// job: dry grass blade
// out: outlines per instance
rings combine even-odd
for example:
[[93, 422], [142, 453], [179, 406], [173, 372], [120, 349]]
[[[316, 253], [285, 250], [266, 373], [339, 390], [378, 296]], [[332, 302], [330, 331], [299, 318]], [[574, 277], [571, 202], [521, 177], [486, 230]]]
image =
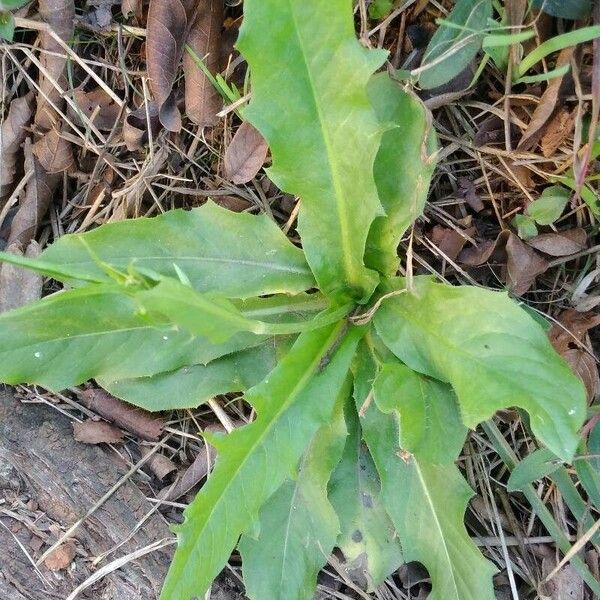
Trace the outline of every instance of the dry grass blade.
[[[202, 127], [207, 126], [214, 126], [218, 121], [217, 113], [222, 109], [222, 98], [209, 79], [196, 62], [190, 52], [185, 52], [183, 62], [185, 82], [185, 103], [187, 116], [196, 124]], [[203, 0], [199, 5], [197, 13], [188, 37], [188, 44], [197, 56], [204, 61], [205, 65], [211, 73], [219, 72], [220, 62], [221, 32], [223, 24], [223, 0]]]

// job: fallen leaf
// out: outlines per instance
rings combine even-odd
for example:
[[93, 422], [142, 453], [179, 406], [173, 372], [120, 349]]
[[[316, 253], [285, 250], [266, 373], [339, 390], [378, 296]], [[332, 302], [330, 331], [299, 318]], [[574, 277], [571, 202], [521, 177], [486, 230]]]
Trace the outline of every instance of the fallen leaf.
[[74, 558], [76, 553], [75, 544], [67, 542], [61, 545], [48, 555], [48, 556], [44, 561], [45, 566], [52, 571], [58, 571], [68, 569]]
[[[155, 453], [147, 460], [146, 465], [160, 481], [164, 480], [168, 475], [176, 471], [177, 467], [173, 461], [163, 454]], [[141, 453], [143, 457], [147, 456], [152, 450], [147, 446], [141, 446]]]
[[[74, 91], [74, 99], [80, 110], [99, 130], [110, 131], [114, 129], [121, 115], [121, 110], [119, 106], [107, 92], [99, 86], [91, 91], [87, 92], [80, 88]], [[80, 119], [73, 109], [70, 109], [69, 114], [76, 118]]]
[[181, 116], [179, 112], [173, 87], [184, 50], [189, 28], [195, 12], [196, 4], [195, 0], [150, 0], [147, 21], [146, 59], [151, 89], [158, 106], [160, 123], [169, 131], [178, 132], [181, 128]]
[[135, 151], [141, 149], [149, 140], [149, 128], [153, 138], [157, 135], [160, 129], [159, 113], [158, 108], [155, 102], [150, 101], [147, 107], [143, 105], [128, 115], [124, 122], [122, 135], [126, 146], [129, 151]]
[[584, 250], [587, 246], [587, 235], [584, 229], [578, 228], [557, 233], [545, 233], [528, 239], [527, 243], [535, 249], [551, 256], [567, 256]]
[[574, 373], [578, 375], [585, 385], [588, 401], [591, 402], [600, 392], [600, 377], [595, 358], [586, 351], [580, 348], [575, 349], [569, 349], [562, 353], [563, 357], [570, 366]]
[[541, 139], [540, 144], [544, 157], [548, 158], [552, 156], [565, 140], [573, 131], [576, 119], [577, 109], [569, 112], [567, 108], [561, 107], [558, 111], [552, 118], [548, 124], [546, 130]]
[[110, 28], [112, 21], [112, 6], [118, 2], [118, 0], [87, 0], [86, 7], [88, 11], [85, 17], [85, 21], [91, 25], [94, 29], [106, 30]]
[[498, 235], [495, 240], [486, 240], [475, 246], [464, 249], [458, 256], [458, 261], [463, 264], [469, 266], [479, 266], [484, 264], [497, 254], [502, 256], [498, 256], [498, 260], [505, 260], [505, 255], [504, 250], [509, 233], [506, 229]]
[[165, 426], [165, 421], [160, 415], [156, 415], [137, 407], [131, 405], [113, 396], [104, 390], [97, 388], [90, 388], [81, 392], [80, 399], [85, 406], [95, 412], [108, 421], [146, 440], [155, 441], [159, 438]]
[[241, 198], [237, 196], [215, 196], [213, 199], [214, 202], [220, 206], [234, 212], [242, 212], [246, 210], [252, 206], [251, 202], [245, 199]]
[[548, 262], [531, 248], [518, 238], [518, 236], [510, 232], [506, 243], [507, 263], [506, 267], [507, 283], [509, 288], [513, 294], [519, 296], [525, 293], [534, 283], [537, 276], [545, 272], [549, 266]]
[[248, 182], [255, 177], [263, 165], [266, 159], [268, 151], [268, 147], [267, 143], [261, 134], [249, 122], [243, 122], [236, 132], [225, 152], [224, 161], [224, 173], [226, 178], [237, 184], [243, 184]]
[[123, 432], [117, 427], [105, 421], [86, 420], [80, 423], [77, 422], [73, 423], [73, 429], [74, 439], [80, 442], [89, 444], [112, 443], [117, 443], [122, 441], [124, 437]]
[[[43, 280], [40, 274], [7, 263], [3, 263], [0, 267], [0, 313], [9, 310], [20, 307], [40, 299], [42, 295], [42, 288]], [[29, 244], [25, 253], [28, 258], [36, 258], [40, 253], [40, 249], [38, 243], [32, 240]], [[23, 252], [20, 244], [13, 244], [7, 248], [7, 252], [22, 256]]]
[[[540, 592], [540, 596], [548, 600], [584, 600], [584, 583], [580, 575], [572, 565], [566, 564], [548, 581], [543, 584]], [[555, 557], [545, 557], [542, 561], [542, 576], [544, 577], [548, 575], [553, 571], [557, 564]]]
[[53, 128], [46, 133], [35, 142], [32, 149], [33, 154], [37, 159], [42, 168], [49, 174], [60, 173], [67, 170], [72, 165], [74, 160], [72, 152], [71, 144], [61, 136], [59, 131]]
[[129, 15], [133, 15], [137, 21], [141, 23], [143, 19], [143, 4], [142, 0], [121, 0], [121, 11], [124, 17], [128, 17]]
[[[36, 125], [43, 130], [48, 130], [61, 120], [52, 105], [62, 108], [64, 101], [61, 92], [55, 84], [59, 85], [65, 90], [67, 82], [64, 73], [67, 60], [65, 51], [59, 42], [47, 31], [40, 31], [40, 44], [41, 48], [40, 59], [42, 67], [39, 76], [39, 85], [40, 91], [37, 96], [37, 108], [35, 118]], [[74, 27], [75, 11], [74, 0], [39, 0], [39, 13], [41, 18], [65, 43], [70, 41], [74, 34]]]
[[60, 175], [47, 173], [34, 155], [30, 141], [26, 140], [24, 146], [25, 160], [24, 169], [26, 173], [32, 170], [32, 174], [26, 185], [24, 198], [20, 203], [16, 214], [12, 222], [7, 244], [8, 246], [18, 242], [22, 247], [26, 247], [36, 234], [40, 223], [48, 208], [61, 179]]
[[[544, 128], [555, 110], [563, 81], [565, 76], [563, 75], [549, 80], [546, 88], [540, 99], [538, 104], [518, 145], [518, 149], [523, 150], [532, 150], [538, 143], [544, 131]], [[573, 56], [575, 48], [570, 47], [562, 50], [559, 55], [556, 62], [555, 68], [559, 68], [564, 65], [569, 63]]]
[[[183, 65], [185, 84], [185, 98], [186, 114], [193, 122], [201, 127], [217, 125], [218, 120], [217, 114], [221, 109], [223, 103], [221, 95], [195, 61], [193, 56], [186, 50], [183, 60]], [[221, 33], [223, 25], [223, 0], [203, 0], [199, 4], [195, 19], [191, 28], [188, 38], [188, 44], [199, 58], [203, 60], [206, 67], [213, 74], [220, 71], [220, 58]]]
[[481, 212], [484, 208], [483, 202], [480, 196], [476, 191], [476, 187], [473, 181], [467, 177], [458, 177], [458, 195], [463, 198], [470, 207], [477, 213]]
[[18, 160], [21, 153], [21, 146], [27, 134], [26, 128], [31, 120], [33, 113], [33, 93], [28, 93], [27, 95], [11, 101], [9, 111], [0, 128], [0, 207], [13, 190]]
[[552, 325], [548, 333], [549, 339], [556, 351], [562, 354], [571, 348], [577, 348], [582, 343], [586, 343], [589, 330], [600, 325], [600, 314], [592, 312], [581, 312], [571, 309], [567, 309], [561, 313], [557, 319], [557, 322]]
[[467, 241], [467, 239], [456, 230], [439, 225], [435, 225], [432, 230], [430, 236], [431, 241], [440, 251], [444, 255], [449, 259], [455, 261]]

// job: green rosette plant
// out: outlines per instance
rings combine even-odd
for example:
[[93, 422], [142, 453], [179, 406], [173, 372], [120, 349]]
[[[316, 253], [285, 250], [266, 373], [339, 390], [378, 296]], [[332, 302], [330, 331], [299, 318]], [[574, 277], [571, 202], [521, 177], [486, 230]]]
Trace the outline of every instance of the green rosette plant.
[[430, 571], [433, 600], [493, 600], [493, 566], [481, 554], [465, 530], [464, 515], [472, 491], [454, 464], [469, 430], [507, 406], [527, 411], [532, 432], [547, 449], [566, 462], [573, 458], [585, 412], [585, 388], [550, 345], [540, 324], [504, 293], [468, 286], [452, 287], [425, 276], [398, 278], [397, 244], [423, 209], [436, 159], [436, 141], [428, 112], [416, 96], [382, 72], [386, 52], [363, 48], [355, 36], [351, 0], [246, 0], [238, 46], [251, 68], [252, 99], [243, 114], [267, 139], [274, 159], [268, 175], [281, 189], [300, 198], [299, 229], [303, 249], [295, 247], [266, 215], [234, 214], [209, 202], [197, 209], [105, 225], [86, 234], [63, 236], [34, 260], [3, 253], [1, 258], [67, 283], [69, 289], [0, 316], [0, 380], [9, 384], [28, 383], [59, 390], [93, 378], [117, 397], [151, 410], [193, 408], [217, 394], [241, 392], [257, 414], [255, 420], [226, 436], [204, 434], [219, 453], [215, 468], [177, 527], [178, 547], [161, 596], [166, 600], [202, 598], [235, 549], [241, 553], [247, 594], [256, 600], [310, 600], [315, 592], [318, 573], [336, 546], [350, 569], [360, 570], [372, 590], [404, 562], [418, 560]]

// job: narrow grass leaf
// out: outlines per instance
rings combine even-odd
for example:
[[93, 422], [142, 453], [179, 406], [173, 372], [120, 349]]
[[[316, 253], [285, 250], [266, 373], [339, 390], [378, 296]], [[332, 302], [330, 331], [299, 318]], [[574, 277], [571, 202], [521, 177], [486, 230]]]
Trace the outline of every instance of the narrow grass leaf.
[[[372, 171], [382, 132], [366, 92], [367, 81], [385, 59], [385, 52], [365, 49], [355, 37], [351, 0], [332, 0], [328, 2], [299, 2], [292, 0], [247, 0], [244, 4], [244, 18], [237, 45], [248, 62], [252, 76], [252, 100], [243, 115], [263, 134], [271, 149], [274, 163], [268, 174], [282, 190], [301, 197], [299, 228], [306, 256], [322, 291], [346, 302], [350, 298], [367, 300], [377, 283], [377, 275], [364, 266], [363, 259], [368, 231], [375, 217], [382, 214]], [[269, 35], [264, 35], [264, 24], [269, 22]], [[284, 56], [285, 68], [280, 68]]]

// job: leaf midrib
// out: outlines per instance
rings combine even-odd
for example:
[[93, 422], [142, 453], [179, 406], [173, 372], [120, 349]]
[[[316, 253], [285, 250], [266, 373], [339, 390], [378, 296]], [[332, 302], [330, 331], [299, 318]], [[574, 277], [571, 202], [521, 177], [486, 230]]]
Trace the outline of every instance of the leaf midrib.
[[334, 159], [335, 155], [326, 126], [326, 120], [319, 102], [316, 88], [309, 65], [308, 59], [303, 40], [300, 35], [300, 31], [292, 0], [286, 0], [294, 26], [294, 32], [298, 42], [307, 75], [307, 79], [311, 89], [315, 108], [322, 133], [327, 157], [331, 172], [331, 180], [333, 185], [336, 210], [339, 218], [342, 250], [342, 258], [349, 282], [357, 282], [359, 278], [355, 277], [352, 258], [352, 253], [349, 241], [349, 226], [347, 213], [345, 209], [343, 189], [341, 183], [341, 177], [338, 171], [337, 163]]

